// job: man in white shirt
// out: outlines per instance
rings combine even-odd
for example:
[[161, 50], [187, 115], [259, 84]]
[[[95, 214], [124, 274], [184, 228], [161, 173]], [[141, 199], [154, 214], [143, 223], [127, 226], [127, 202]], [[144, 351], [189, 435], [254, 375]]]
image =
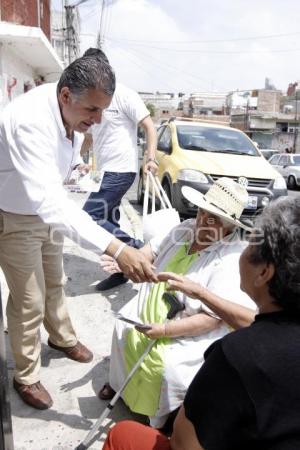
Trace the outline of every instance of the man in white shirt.
[[7, 307], [8, 329], [15, 362], [14, 388], [26, 403], [38, 409], [46, 409], [52, 405], [52, 399], [40, 382], [40, 354], [41, 346], [39, 329], [42, 322], [49, 334], [48, 344], [57, 350], [64, 352], [66, 356], [80, 362], [90, 362], [93, 357], [92, 353], [78, 341], [67, 310], [63, 291], [62, 234], [67, 235], [81, 244], [101, 253], [107, 253], [117, 259], [123, 271], [135, 281], [156, 279], [151, 266], [139, 252], [123, 243], [98, 225], [68, 197], [62, 182], [68, 178], [73, 168], [80, 162], [79, 155], [82, 139], [80, 132], [86, 132], [90, 126], [101, 121], [103, 110], [109, 106], [115, 87], [115, 76], [109, 64], [87, 57], [78, 59], [65, 69], [58, 84], [44, 84], [18, 97], [3, 110], [0, 122], [0, 265], [4, 272], [10, 291]]
[[[144, 129], [147, 140], [147, 149], [148, 161], [145, 167], [145, 171], [151, 170], [155, 174], [159, 166], [155, 159], [156, 143], [157, 145], [156, 131], [149, 112], [141, 98], [136, 92], [118, 82], [110, 105], [103, 113], [102, 122], [92, 127], [93, 148], [97, 159], [97, 167], [101, 170], [102, 178], [99, 192], [91, 193], [83, 209], [100, 225], [128, 244], [138, 248], [144, 244], [139, 241], [131, 239], [119, 229], [120, 214], [119, 209], [121, 200], [133, 183], [139, 169], [138, 162], [137, 131], [138, 125]], [[101, 282], [96, 286], [97, 290], [102, 291], [114, 287], [127, 281], [122, 273], [118, 273]], [[109, 63], [105, 53], [98, 49], [91, 48], [86, 51], [84, 55], [94, 57]]]

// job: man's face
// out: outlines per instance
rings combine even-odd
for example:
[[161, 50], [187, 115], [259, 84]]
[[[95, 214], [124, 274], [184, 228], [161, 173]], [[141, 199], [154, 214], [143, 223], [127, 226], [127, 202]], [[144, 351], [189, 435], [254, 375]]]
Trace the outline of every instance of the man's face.
[[63, 87], [58, 96], [60, 106], [63, 120], [65, 126], [72, 130], [80, 132], [85, 132], [94, 124], [100, 123], [101, 121], [103, 110], [107, 108], [110, 105], [112, 97], [99, 90], [94, 89], [90, 89], [85, 93], [78, 96], [71, 93], [68, 87]]

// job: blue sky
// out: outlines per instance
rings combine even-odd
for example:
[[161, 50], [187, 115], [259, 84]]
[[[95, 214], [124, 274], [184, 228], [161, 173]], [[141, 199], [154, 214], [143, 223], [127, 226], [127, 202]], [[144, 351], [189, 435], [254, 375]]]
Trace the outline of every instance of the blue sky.
[[[259, 88], [263, 87], [265, 77], [269, 77], [277, 88], [286, 90], [289, 82], [300, 80], [300, 2], [293, 0], [207, 0], [105, 0], [106, 7], [103, 18], [104, 40], [104, 49], [120, 81], [137, 90], [142, 91], [192, 92], [212, 90], [218, 92], [225, 92], [230, 90]], [[88, 46], [94, 46], [97, 32], [99, 28], [102, 0], [89, 0], [80, 7], [82, 25], [81, 47], [83, 52]], [[61, 7], [62, 0], [52, 0], [54, 6]]]

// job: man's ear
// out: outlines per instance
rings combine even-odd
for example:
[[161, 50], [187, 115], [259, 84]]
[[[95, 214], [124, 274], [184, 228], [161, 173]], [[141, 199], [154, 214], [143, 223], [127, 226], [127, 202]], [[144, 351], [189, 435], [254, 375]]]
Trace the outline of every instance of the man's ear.
[[67, 86], [63, 86], [59, 94], [59, 99], [62, 105], [66, 105], [70, 104], [71, 100], [71, 94], [70, 90]]
[[262, 263], [257, 266], [257, 272], [256, 277], [254, 281], [254, 285], [257, 287], [261, 287], [267, 284], [272, 278], [274, 276], [275, 270], [274, 264], [270, 263]]

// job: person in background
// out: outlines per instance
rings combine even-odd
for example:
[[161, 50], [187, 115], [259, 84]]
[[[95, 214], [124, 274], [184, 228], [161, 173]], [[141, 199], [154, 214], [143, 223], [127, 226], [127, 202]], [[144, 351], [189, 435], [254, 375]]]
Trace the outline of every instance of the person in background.
[[284, 199], [272, 203], [265, 208], [251, 235], [249, 244], [240, 257], [240, 279], [241, 287], [255, 302], [259, 311], [252, 325], [229, 334], [211, 345], [205, 354], [205, 362], [190, 385], [183, 404], [175, 421], [172, 435], [170, 439], [158, 431], [137, 423], [128, 421], [120, 422], [111, 430], [102, 450], [219, 450], [296, 450], [300, 448], [300, 429], [299, 425], [300, 405], [300, 389], [299, 385], [300, 371], [299, 355], [300, 333], [300, 199]]
[[[157, 144], [156, 131], [149, 112], [141, 98], [136, 92], [124, 85], [117, 82], [115, 91], [110, 106], [104, 111], [101, 124], [95, 124], [92, 129], [93, 150], [96, 154], [97, 166], [101, 172], [102, 179], [99, 192], [91, 193], [83, 208], [93, 219], [97, 223], [121, 239], [134, 247], [139, 248], [144, 244], [140, 241], [127, 238], [126, 234], [119, 231], [120, 204], [123, 197], [132, 185], [139, 169], [139, 163], [137, 143], [137, 127], [141, 127], [145, 132], [147, 140], [147, 162], [145, 166], [145, 173], [149, 170], [155, 175], [159, 166], [155, 158], [156, 144]], [[99, 291], [103, 291], [127, 282], [128, 278], [121, 273], [117, 273], [112, 275], [107, 279], [100, 282], [95, 288]], [[105, 53], [95, 48], [90, 48], [85, 52], [84, 56], [94, 57], [109, 63]], [[88, 135], [86, 139], [91, 139]]]
[[[216, 181], [204, 195], [196, 190], [185, 186], [182, 190], [184, 197], [199, 208], [196, 219], [190, 219], [175, 227], [165, 239], [155, 238], [141, 250], [148, 254], [158, 271], [176, 272], [180, 276], [187, 274], [187, 283], [193, 283], [202, 287], [201, 296], [196, 299], [185, 295], [177, 295], [178, 300], [185, 306], [184, 311], [177, 314], [174, 321], [165, 323], [168, 308], [163, 298], [166, 287], [164, 280], [157, 284], [148, 283], [141, 286], [140, 293], [122, 308], [120, 312], [123, 316], [149, 325], [149, 329], [138, 328], [134, 329], [125, 322], [117, 319], [113, 336], [110, 361], [109, 384], [105, 384], [99, 394], [100, 399], [112, 398], [115, 392], [119, 390], [124, 380], [149, 343], [149, 339], [157, 339], [153, 348], [131, 379], [122, 393], [122, 398], [132, 411], [149, 416], [151, 427], [162, 428], [182, 403], [188, 387], [203, 362], [204, 352], [211, 343], [231, 331], [231, 327], [236, 328], [250, 324], [254, 317], [254, 304], [240, 289], [239, 282], [238, 259], [246, 243], [241, 240], [239, 230], [249, 229], [239, 219], [248, 199], [247, 190], [229, 178], [223, 177]], [[206, 301], [220, 307], [216, 310], [206, 306]]]
[[105, 62], [88, 57], [78, 59], [64, 70], [58, 83], [44, 84], [18, 97], [3, 109], [0, 122], [0, 265], [3, 270], [10, 291], [7, 307], [8, 330], [15, 363], [14, 388], [23, 400], [34, 408], [45, 409], [52, 405], [51, 396], [40, 382], [41, 350], [40, 327], [43, 323], [49, 335], [48, 345], [64, 353], [68, 358], [81, 362], [90, 362], [93, 357], [92, 353], [78, 341], [67, 310], [63, 289], [62, 234], [67, 235], [80, 244], [115, 257], [125, 273], [135, 281], [156, 280], [151, 265], [139, 251], [124, 244], [98, 225], [68, 197], [62, 182], [68, 178], [74, 166], [80, 163], [79, 153], [82, 141], [82, 133], [95, 123], [100, 123], [103, 111], [109, 106], [115, 87], [115, 77], [111, 67]]

